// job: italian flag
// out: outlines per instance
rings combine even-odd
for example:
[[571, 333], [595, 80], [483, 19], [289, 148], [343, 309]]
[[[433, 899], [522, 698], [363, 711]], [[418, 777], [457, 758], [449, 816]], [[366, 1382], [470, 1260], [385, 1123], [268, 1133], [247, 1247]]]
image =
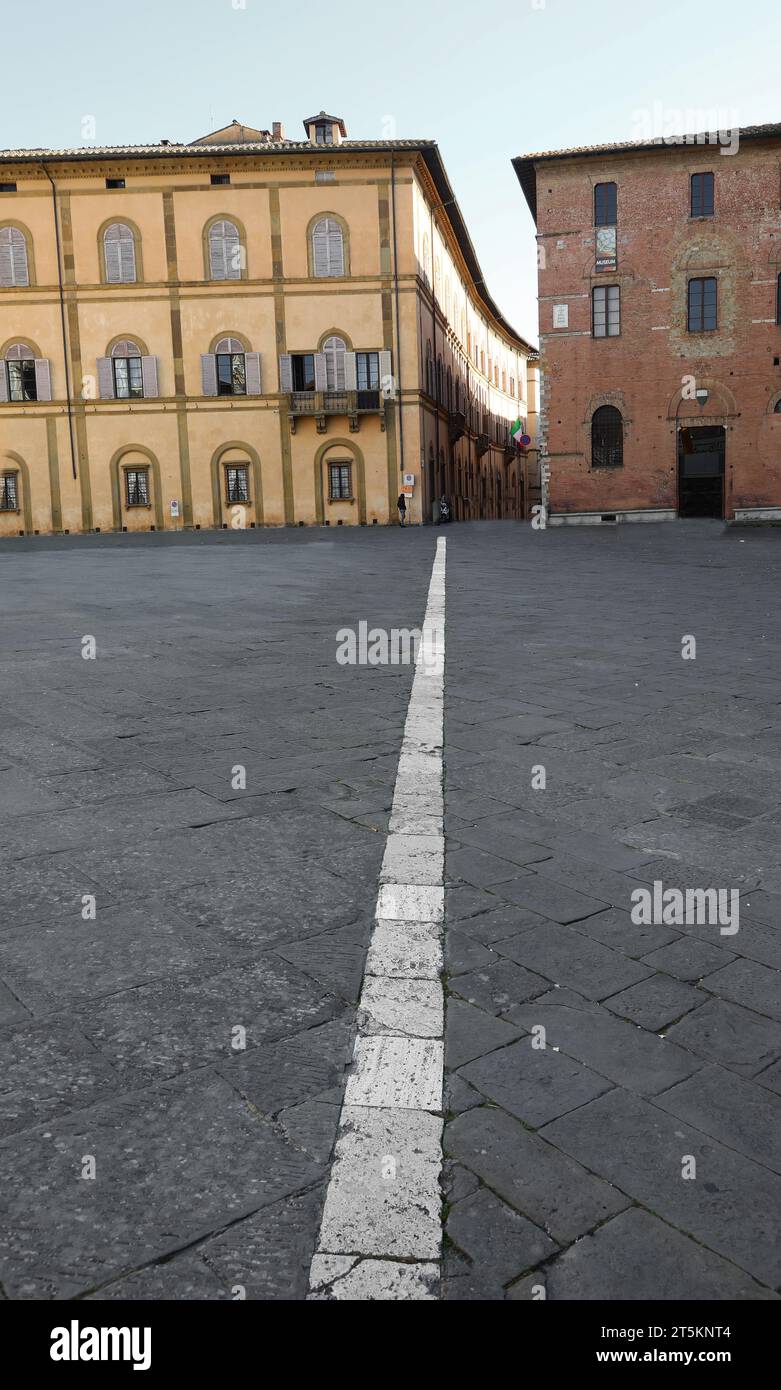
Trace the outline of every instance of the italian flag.
[[516, 445], [520, 446], [521, 437], [525, 432], [524, 422], [518, 417], [510, 426], [510, 437]]

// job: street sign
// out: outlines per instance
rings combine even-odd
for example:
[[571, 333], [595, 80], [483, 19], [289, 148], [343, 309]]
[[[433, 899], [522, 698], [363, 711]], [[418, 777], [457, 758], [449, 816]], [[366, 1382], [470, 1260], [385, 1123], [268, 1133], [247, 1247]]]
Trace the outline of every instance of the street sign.
[[170, 503], [170, 514], [172, 518], [178, 518], [180, 514], [179, 501], [176, 499], [172, 499]]

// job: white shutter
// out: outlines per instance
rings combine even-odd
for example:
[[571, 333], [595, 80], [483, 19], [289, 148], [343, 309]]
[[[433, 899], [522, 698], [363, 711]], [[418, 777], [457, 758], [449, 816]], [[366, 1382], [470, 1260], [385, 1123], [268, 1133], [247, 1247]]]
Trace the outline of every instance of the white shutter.
[[255, 352], [247, 352], [245, 356], [246, 390], [247, 395], [257, 396], [261, 394], [261, 371], [260, 354]]
[[326, 358], [324, 353], [315, 353], [314, 357], [315, 389], [318, 393], [327, 391], [327, 373]]
[[327, 221], [328, 249], [328, 267], [327, 275], [332, 276], [344, 276], [344, 254], [343, 233], [340, 225], [331, 218]]
[[396, 394], [396, 388], [395, 381], [392, 374], [392, 360], [390, 351], [382, 350], [379, 354], [379, 364], [380, 388], [383, 395], [386, 399], [394, 398]]
[[203, 354], [201, 358], [202, 386], [202, 394], [205, 396], [217, 396], [217, 370], [216, 359], [213, 354]]
[[223, 220], [212, 224], [209, 236], [211, 278], [215, 280], [241, 279], [241, 249], [238, 229], [232, 222]]
[[346, 391], [355, 391], [357, 388], [357, 372], [356, 353], [347, 351], [344, 355], [345, 387]]
[[38, 401], [51, 401], [52, 397], [50, 361], [47, 359], [35, 359], [36, 395]]
[[280, 392], [284, 394], [288, 394], [292, 392], [293, 388], [292, 367], [292, 358], [290, 354], [282, 354], [279, 358], [279, 376]]
[[114, 387], [113, 366], [112, 359], [107, 357], [97, 359], [98, 379], [98, 390], [100, 399], [113, 399], [115, 394]]
[[319, 278], [328, 276], [329, 272], [328, 265], [328, 237], [327, 233], [328, 223], [327, 219], [323, 219], [315, 225], [312, 235], [313, 245], [313, 255], [314, 275]]
[[29, 279], [26, 242], [22, 232], [13, 227], [0, 228], [0, 287], [29, 286]]
[[157, 398], [159, 394], [159, 388], [158, 357], [149, 355], [145, 355], [141, 357], [144, 398]]
[[104, 235], [105, 265], [106, 279], [108, 283], [136, 283], [136, 273], [135, 244], [132, 229], [125, 224], [117, 223], [108, 227]]
[[8, 402], [9, 398], [8, 379], [8, 374], [6, 364], [4, 360], [0, 360], [0, 403], [4, 402]]

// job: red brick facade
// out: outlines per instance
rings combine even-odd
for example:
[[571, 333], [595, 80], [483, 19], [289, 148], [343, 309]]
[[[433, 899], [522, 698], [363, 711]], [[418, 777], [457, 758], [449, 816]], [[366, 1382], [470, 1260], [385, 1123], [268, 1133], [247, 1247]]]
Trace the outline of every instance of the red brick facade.
[[[701, 499], [709, 487], [715, 513], [728, 517], [781, 507], [781, 361], [781, 294], [781, 127], [765, 127], [743, 134], [734, 155], [713, 143], [661, 144], [527, 157], [513, 161], [538, 226], [540, 328], [543, 378], [540, 430], [550, 466], [549, 520], [600, 520], [602, 515], [640, 510], [641, 517], [708, 513]], [[594, 187], [616, 183], [616, 268], [597, 269]], [[623, 460], [619, 466], [599, 466], [616, 457], [604, 449], [597, 431], [596, 458], [592, 457], [592, 416], [604, 404], [621, 412]], [[620, 289], [620, 322], [616, 336], [594, 336], [594, 289], [610, 286]], [[715, 281], [716, 327], [710, 331], [690, 330], [689, 305], [696, 325], [698, 287], [688, 288], [691, 280]], [[692, 216], [691, 175], [712, 172], [713, 215]], [[718, 470], [721, 477], [702, 482], [697, 473]]]

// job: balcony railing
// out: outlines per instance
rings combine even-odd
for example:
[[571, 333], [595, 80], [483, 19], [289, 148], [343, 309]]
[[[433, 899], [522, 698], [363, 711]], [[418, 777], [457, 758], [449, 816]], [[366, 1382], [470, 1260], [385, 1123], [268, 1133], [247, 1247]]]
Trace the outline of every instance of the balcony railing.
[[357, 391], [293, 391], [289, 396], [291, 429], [295, 431], [296, 419], [303, 417], [316, 417], [318, 432], [327, 432], [326, 416], [345, 416], [349, 418], [350, 429], [354, 432], [359, 429], [359, 416], [375, 414], [380, 416], [381, 429], [385, 429], [385, 400], [379, 390], [361, 390]]
[[334, 392], [294, 391], [291, 396], [291, 412], [300, 415], [365, 413], [375, 413], [384, 408], [384, 402], [379, 391], [375, 390], [365, 391], [340, 391]]

